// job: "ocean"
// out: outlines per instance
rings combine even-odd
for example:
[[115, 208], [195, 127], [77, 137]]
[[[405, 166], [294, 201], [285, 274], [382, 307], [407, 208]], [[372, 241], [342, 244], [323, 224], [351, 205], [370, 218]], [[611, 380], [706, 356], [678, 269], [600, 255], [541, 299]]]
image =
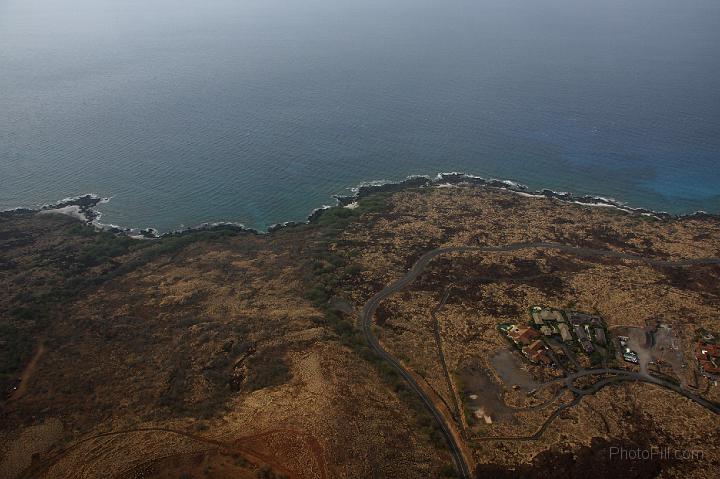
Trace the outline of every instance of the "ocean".
[[510, 179], [531, 187], [610, 197], [633, 206], [680, 214], [699, 210], [720, 213], [720, 2], [716, 0], [361, 0], [0, 0], [0, 209], [35, 206], [90, 192], [112, 199], [100, 207], [103, 222], [126, 227], [154, 227], [163, 231], [215, 221], [233, 221], [261, 230], [277, 222], [304, 219], [313, 208], [334, 203], [332, 198], [363, 182], [459, 171], [490, 178]]

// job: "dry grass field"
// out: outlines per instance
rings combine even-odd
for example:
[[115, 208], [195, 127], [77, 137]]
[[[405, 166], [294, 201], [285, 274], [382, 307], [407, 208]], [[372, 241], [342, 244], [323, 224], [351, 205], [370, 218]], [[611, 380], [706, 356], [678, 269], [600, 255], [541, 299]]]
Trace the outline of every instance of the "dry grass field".
[[[271, 478], [408, 478], [453, 476], [452, 459], [430, 416], [402, 380], [370, 351], [359, 333], [358, 312], [371, 296], [404, 274], [423, 253], [443, 246], [486, 246], [546, 242], [626, 253], [661, 260], [720, 257], [720, 221], [705, 217], [662, 220], [603, 207], [591, 207], [482, 187], [412, 189], [369, 196], [355, 209], [333, 208], [306, 225], [292, 226], [261, 235], [229, 229], [196, 232], [153, 240], [136, 240], [98, 232], [62, 215], [21, 213], [0, 215], [0, 320], [3, 400], [0, 409], [0, 478]], [[572, 401], [572, 394], [553, 386], [536, 388], [561, 374], [525, 361], [497, 331], [498, 323], [528, 322], [528, 308], [537, 304], [600, 313], [612, 331], [631, 326], [668, 325], [684, 347], [686, 385], [711, 400], [720, 401], [719, 389], [697, 372], [691, 347], [698, 327], [720, 332], [720, 265], [670, 268], [618, 257], [586, 256], [539, 247], [501, 253], [455, 252], [437, 257], [411, 285], [383, 302], [376, 313], [374, 329], [384, 347], [421, 381], [460, 432], [480, 477], [574, 477], [613, 472], [631, 477], [712, 477], [720, 466], [719, 416], [673, 391], [650, 384], [630, 382], [607, 386], [559, 413], [538, 438], [529, 439], [559, 405]], [[606, 451], [618, 447], [665, 447], [704, 451], [702, 460], [611, 461]]]

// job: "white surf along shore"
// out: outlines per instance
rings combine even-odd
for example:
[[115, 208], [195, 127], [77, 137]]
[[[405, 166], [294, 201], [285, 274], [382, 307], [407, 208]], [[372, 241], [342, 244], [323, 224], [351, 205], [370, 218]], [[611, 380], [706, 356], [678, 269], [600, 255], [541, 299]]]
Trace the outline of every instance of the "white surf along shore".
[[[592, 207], [610, 208], [660, 219], [667, 219], [677, 217], [707, 216], [718, 217], [701, 211], [685, 215], [672, 215], [666, 212], [659, 212], [643, 208], [632, 207], [613, 199], [599, 196], [582, 195], [545, 189], [533, 191], [526, 186], [512, 180], [487, 178], [459, 172], [438, 173], [435, 177], [420, 175], [411, 175], [400, 181], [380, 180], [364, 182], [349, 190], [353, 194], [345, 196], [335, 195], [335, 205], [326, 205], [313, 209], [304, 223], [310, 222], [324, 210], [338, 206], [353, 209], [358, 207], [360, 199], [376, 192], [385, 191], [396, 191], [404, 188], [417, 187], [453, 188], [469, 186], [481, 186], [506, 190], [524, 197], [541, 199], [554, 198], [559, 200]], [[151, 227], [141, 228], [126, 228], [101, 221], [102, 215], [97, 206], [110, 201], [113, 197], [103, 197], [94, 193], [65, 198], [55, 203], [33, 208], [15, 208], [4, 212], [23, 211], [34, 211], [40, 214], [62, 214], [81, 220], [98, 229], [110, 231], [139, 239], [149, 239], [195, 231], [212, 229], [222, 227], [230, 227], [259, 234], [268, 233], [280, 228], [304, 222], [289, 221], [272, 225], [264, 233], [248, 227], [238, 222], [208, 222], [192, 227], [177, 229], [162, 234], [156, 229]]]

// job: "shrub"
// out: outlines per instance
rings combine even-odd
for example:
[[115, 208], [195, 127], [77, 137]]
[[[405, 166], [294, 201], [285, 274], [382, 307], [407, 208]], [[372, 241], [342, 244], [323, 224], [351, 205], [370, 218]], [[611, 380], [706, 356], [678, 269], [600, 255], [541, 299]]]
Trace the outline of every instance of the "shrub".
[[251, 356], [248, 362], [248, 373], [245, 385], [250, 391], [254, 391], [268, 387], [277, 386], [286, 382], [292, 378], [289, 366], [283, 356], [283, 351], [276, 349], [272, 349], [256, 355]]
[[444, 464], [440, 469], [440, 474], [442, 477], [453, 478], [457, 477], [456, 473], [455, 468], [452, 464]]

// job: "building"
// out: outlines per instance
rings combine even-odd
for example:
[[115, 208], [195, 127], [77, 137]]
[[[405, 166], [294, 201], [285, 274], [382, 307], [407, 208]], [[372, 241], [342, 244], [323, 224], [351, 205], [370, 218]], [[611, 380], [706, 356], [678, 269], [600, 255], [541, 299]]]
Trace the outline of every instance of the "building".
[[714, 375], [720, 375], [720, 367], [714, 363], [710, 361], [701, 361], [699, 362], [701, 369], [703, 373]]
[[544, 348], [544, 346], [540, 340], [535, 340], [529, 345], [523, 348], [523, 352], [528, 355], [531, 355], [536, 353]]
[[549, 366], [550, 366], [554, 363], [548, 354], [547, 350], [543, 349], [528, 359], [534, 362]]
[[720, 345], [714, 344], [710, 344], [702, 342], [698, 342], [696, 346], [696, 357], [702, 373], [714, 375], [720, 375]]
[[577, 312], [570, 312], [569, 315], [570, 323], [574, 325], [581, 325], [604, 326], [604, 322], [600, 316]]
[[545, 325], [540, 328], [540, 331], [543, 335], [548, 336], [552, 336], [552, 335], [557, 333], [557, 331], [554, 327], [546, 325]]
[[592, 343], [586, 338], [582, 339], [580, 339], [580, 343], [584, 351], [589, 354], [594, 352], [596, 350], [595, 349]]
[[584, 326], [580, 325], [575, 325], [573, 329], [576, 335], [580, 341], [586, 340], [590, 340]]
[[601, 328], [597, 328], [597, 326], [594, 330], [594, 334], [596, 342], [601, 345], [606, 345], [607, 343], [606, 337], [603, 329]]
[[539, 337], [539, 333], [534, 329], [530, 327], [519, 327], [521, 328], [514, 327], [508, 331], [508, 336], [512, 339], [517, 343], [521, 345], [528, 345]]
[[571, 333], [569, 328], [566, 323], [558, 323], [558, 329], [564, 342], [568, 342], [573, 340], [573, 337]]
[[546, 365], [552, 364], [552, 361], [548, 354], [547, 350], [543, 344], [540, 340], [536, 340], [527, 346], [522, 349], [523, 353], [532, 361], [537, 363], [548, 364]]
[[565, 318], [560, 310], [547, 308], [543, 308], [538, 306], [536, 306], [531, 309], [531, 314], [534, 324], [540, 326], [545, 324], [549, 321], [561, 322], [565, 322]]

